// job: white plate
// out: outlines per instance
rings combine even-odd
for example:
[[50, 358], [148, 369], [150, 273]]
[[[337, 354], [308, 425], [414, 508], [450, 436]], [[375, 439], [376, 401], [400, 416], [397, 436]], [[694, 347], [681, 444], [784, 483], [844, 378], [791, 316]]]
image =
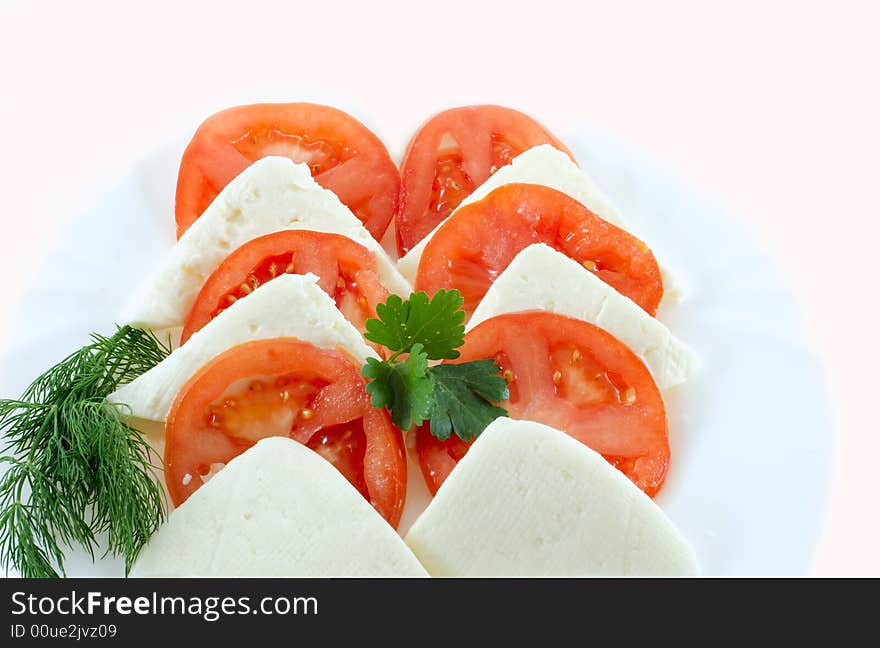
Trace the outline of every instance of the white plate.
[[[680, 304], [661, 308], [660, 318], [702, 355], [703, 372], [667, 398], [673, 458], [667, 482], [657, 500], [695, 547], [705, 575], [806, 574], [824, 514], [830, 462], [831, 429], [821, 367], [803, 342], [796, 304], [778, 280], [773, 267], [732, 218], [616, 142], [584, 129], [567, 141], [577, 158], [618, 204], [627, 222], [651, 245], [658, 259], [674, 270], [687, 295]], [[56, 249], [45, 250], [45, 262], [30, 291], [19, 304], [10, 304], [10, 347], [0, 365], [0, 396], [16, 397], [31, 379], [82, 343], [91, 331], [110, 332], [132, 287], [148, 274], [174, 241], [173, 194], [182, 142], [176, 142], [133, 161], [129, 168], [112, 171], [113, 183], [98, 178], [67, 204], [78, 213]], [[120, 561], [104, 560], [93, 566], [83, 552], [70, 552], [69, 575], [122, 575]], [[410, 462], [410, 495], [401, 530], [405, 531], [427, 499], [417, 466]]]

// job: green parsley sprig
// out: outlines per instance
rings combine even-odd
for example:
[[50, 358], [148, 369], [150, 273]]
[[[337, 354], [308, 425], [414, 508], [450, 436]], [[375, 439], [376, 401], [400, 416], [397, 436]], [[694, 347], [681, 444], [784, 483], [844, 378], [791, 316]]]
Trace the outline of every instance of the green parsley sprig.
[[395, 425], [405, 430], [430, 420], [430, 432], [440, 440], [446, 440], [454, 433], [465, 441], [476, 438], [493, 419], [507, 414], [504, 409], [493, 404], [508, 399], [507, 381], [500, 374], [500, 368], [490, 359], [450, 364], [429, 365], [429, 360], [456, 359], [461, 355], [457, 348], [464, 343], [464, 322], [463, 299], [458, 290], [440, 290], [430, 300], [425, 292], [413, 293], [407, 301], [393, 295], [376, 308], [378, 318], [366, 321], [366, 338], [384, 346], [394, 353], [387, 361], [369, 358], [361, 373], [370, 380], [366, 388], [374, 407], [388, 409]]
[[91, 343], [62, 360], [34, 381], [19, 400], [0, 400], [0, 426], [6, 441], [0, 461], [6, 468], [0, 479], [0, 562], [6, 572], [13, 567], [26, 577], [57, 577], [64, 574], [64, 548], [81, 544], [94, 559], [100, 536], [106, 535], [107, 553], [124, 556], [127, 573], [141, 548], [165, 517], [165, 495], [153, 472], [154, 453], [144, 438], [121, 419], [124, 412], [104, 399], [120, 385], [127, 383], [159, 363], [172, 350], [151, 334], [125, 326], [109, 337], [93, 335]]

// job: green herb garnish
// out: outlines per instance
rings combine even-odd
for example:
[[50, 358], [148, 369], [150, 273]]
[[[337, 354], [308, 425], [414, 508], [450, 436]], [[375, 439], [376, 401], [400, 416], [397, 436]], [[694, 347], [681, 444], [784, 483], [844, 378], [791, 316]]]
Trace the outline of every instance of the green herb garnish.
[[6, 440], [0, 463], [6, 464], [6, 472], [0, 478], [0, 561], [7, 573], [12, 566], [26, 577], [57, 577], [64, 574], [64, 548], [79, 544], [94, 558], [100, 537], [106, 534], [107, 554], [124, 556], [127, 575], [139, 551], [165, 517], [165, 495], [153, 471], [154, 452], [141, 434], [122, 421], [124, 407], [106, 402], [106, 396], [159, 363], [172, 350], [151, 334], [125, 325], [110, 337], [93, 335], [91, 343], [62, 360], [34, 381], [19, 400], [0, 400], [0, 427]]
[[456, 364], [438, 365], [430, 369], [430, 376], [433, 389], [433, 405], [430, 417], [430, 432], [442, 441], [448, 439], [453, 431], [465, 442], [477, 436], [495, 419], [507, 414], [506, 410], [490, 403], [506, 400], [509, 396], [507, 382], [500, 374], [500, 368], [491, 360], [486, 359]]
[[[395, 295], [376, 307], [378, 318], [367, 320], [365, 337], [388, 348], [394, 354], [384, 362], [371, 357], [361, 371], [370, 381], [366, 388], [373, 406], [388, 409], [396, 426], [406, 430], [429, 419], [431, 433], [442, 441], [448, 439], [453, 432], [465, 441], [476, 438], [494, 418], [506, 415], [506, 410], [493, 404], [508, 398], [507, 382], [500, 375], [500, 368], [490, 359], [460, 363], [429, 366], [428, 360], [455, 359], [461, 354], [457, 350], [464, 342], [464, 321], [463, 300], [458, 290], [440, 290], [430, 300], [425, 292], [414, 293], [406, 302]], [[404, 354], [408, 354], [405, 360], [397, 359]]]
[[464, 300], [458, 290], [439, 290], [430, 301], [426, 292], [413, 293], [406, 302], [396, 295], [391, 295], [384, 304], [376, 304], [377, 319], [367, 319], [365, 337], [395, 352], [395, 356], [404, 353], [410, 353], [414, 345], [419, 344], [429, 360], [456, 359], [460, 354], [456, 349], [463, 344], [465, 312], [461, 309]]
[[401, 362], [387, 361], [380, 361], [374, 358], [368, 358], [367, 363], [362, 369], [362, 374], [370, 380], [366, 389], [371, 396], [371, 402], [374, 407], [387, 407], [391, 413], [393, 423], [405, 431], [413, 425], [421, 425], [431, 414], [431, 396], [432, 384], [428, 376], [427, 356], [422, 350], [422, 345], [417, 343], [412, 348], [407, 359]]

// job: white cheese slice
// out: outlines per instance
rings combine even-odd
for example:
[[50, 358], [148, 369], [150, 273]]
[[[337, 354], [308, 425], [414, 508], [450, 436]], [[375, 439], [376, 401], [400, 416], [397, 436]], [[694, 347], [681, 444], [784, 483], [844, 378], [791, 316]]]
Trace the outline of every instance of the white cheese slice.
[[667, 389], [686, 381], [695, 370], [697, 364], [695, 354], [684, 344], [674, 337], [662, 323], [650, 316], [633, 301], [602, 281], [575, 261], [545, 244], [533, 244], [522, 250], [492, 284], [465, 327], [469, 330], [486, 320], [502, 314], [530, 310], [543, 310], [586, 321], [605, 330], [625, 344], [646, 364], [660, 389]]
[[142, 551], [131, 573], [133, 577], [424, 577], [428, 574], [394, 530], [334, 467], [316, 453], [291, 439], [275, 437], [262, 440], [223, 468], [171, 514]]
[[407, 297], [412, 288], [400, 274], [381, 246], [369, 233], [353, 213], [330, 191], [315, 183], [306, 164], [296, 164], [287, 158], [271, 156], [256, 161], [229, 183], [173, 247], [156, 273], [130, 303], [125, 322], [142, 328], [161, 329], [182, 326], [200, 290], [209, 276], [230, 253], [252, 239], [281, 230], [306, 229], [344, 235], [368, 249], [375, 255], [380, 280], [390, 292]]
[[[581, 169], [564, 153], [550, 145], [544, 144], [529, 149], [513, 159], [510, 164], [502, 167], [463, 200], [460, 206], [480, 200], [500, 186], [513, 183], [541, 184], [565, 193], [586, 206], [598, 216], [623, 229], [627, 229], [620, 216], [619, 212], [587, 173]], [[428, 242], [446, 221], [444, 220], [421, 241], [398, 261], [398, 270], [412, 283], [415, 279], [422, 254]]]
[[597, 453], [562, 432], [534, 422], [498, 418], [488, 426], [447, 478], [432, 501], [408, 532], [404, 540], [433, 577], [692, 576], [698, 571], [692, 549], [656, 504]]
[[130, 407], [132, 416], [150, 420], [165, 420], [175, 397], [186, 382], [211, 359], [232, 347], [249, 341], [281, 337], [294, 337], [323, 348], [344, 350], [360, 364], [364, 364], [367, 357], [378, 357], [364, 341], [361, 335], [338, 311], [332, 299], [318, 287], [315, 274], [281, 276], [262, 285], [247, 297], [232, 304], [160, 363], [130, 383], [124, 385], [107, 398], [112, 402], [123, 403]]

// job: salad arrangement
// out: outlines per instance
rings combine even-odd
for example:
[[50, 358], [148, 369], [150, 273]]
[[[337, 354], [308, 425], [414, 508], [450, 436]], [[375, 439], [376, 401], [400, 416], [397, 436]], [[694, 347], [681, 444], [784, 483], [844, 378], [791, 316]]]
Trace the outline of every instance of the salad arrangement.
[[[381, 141], [356, 119], [334, 108], [304, 103], [242, 106], [215, 114], [199, 127], [181, 159], [175, 208], [178, 238], [110, 337], [99, 336], [38, 378], [20, 399], [0, 401], [0, 425], [7, 441], [0, 490], [0, 560], [25, 576], [63, 576], [65, 549], [74, 545], [125, 557], [126, 573], [147, 576], [491, 576], [692, 575], [698, 570], [690, 547], [651, 499], [661, 488], [672, 463], [663, 395], [695, 373], [695, 355], [655, 317], [661, 301], [677, 298], [669, 275], [560, 141], [529, 116], [500, 106], [470, 106], [444, 111], [428, 120], [412, 138], [399, 171]], [[403, 539], [395, 532], [406, 504], [408, 455], [434, 497]], [[140, 431], [151, 422], [164, 424], [164, 436], [148, 439]]]

